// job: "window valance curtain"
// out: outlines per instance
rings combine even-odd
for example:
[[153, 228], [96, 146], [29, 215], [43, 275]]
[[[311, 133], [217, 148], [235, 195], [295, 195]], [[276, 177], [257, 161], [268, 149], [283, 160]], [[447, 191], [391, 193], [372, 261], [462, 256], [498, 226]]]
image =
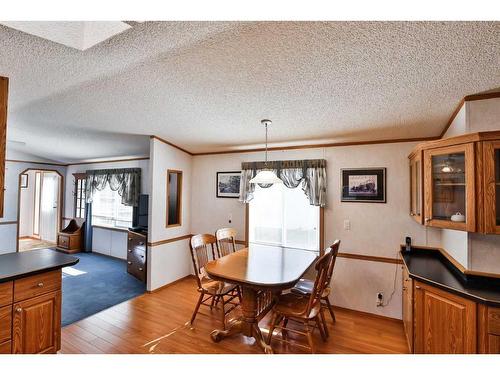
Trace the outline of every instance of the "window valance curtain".
[[137, 206], [141, 188], [141, 168], [126, 168], [124, 169], [114, 169], [92, 170], [86, 171], [86, 203], [92, 203], [94, 192], [103, 190], [109, 183], [110, 189], [118, 192], [122, 199], [122, 204], [129, 206]]
[[[265, 162], [246, 162], [242, 163], [242, 175], [240, 187], [240, 201], [247, 203], [253, 199], [253, 193], [255, 190], [255, 184], [250, 184], [250, 180], [260, 171], [265, 169], [273, 171], [283, 182], [287, 188], [295, 188], [302, 183], [302, 189], [309, 200], [310, 204], [315, 206], [326, 207], [327, 182], [326, 169], [326, 160], [322, 159], [314, 159], [312, 160], [295, 160], [275, 161], [267, 162], [267, 168]], [[260, 187], [265, 188], [272, 186], [259, 184]]]

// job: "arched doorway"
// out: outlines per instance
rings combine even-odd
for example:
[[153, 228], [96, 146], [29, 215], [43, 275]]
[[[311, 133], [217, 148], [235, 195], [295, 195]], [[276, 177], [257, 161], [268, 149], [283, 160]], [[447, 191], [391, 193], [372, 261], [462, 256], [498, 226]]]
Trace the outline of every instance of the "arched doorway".
[[29, 168], [19, 173], [18, 208], [17, 251], [26, 251], [35, 249], [55, 247], [56, 243], [57, 233], [61, 228], [62, 213], [63, 205], [63, 176], [58, 170], [46, 169]]

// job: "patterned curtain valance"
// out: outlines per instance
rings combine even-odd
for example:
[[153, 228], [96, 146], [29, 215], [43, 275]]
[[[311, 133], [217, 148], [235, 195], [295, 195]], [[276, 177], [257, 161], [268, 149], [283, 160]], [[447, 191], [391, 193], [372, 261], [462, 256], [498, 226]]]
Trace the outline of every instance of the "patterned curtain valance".
[[[247, 203], [253, 199], [253, 194], [255, 190], [255, 184], [250, 184], [250, 180], [260, 171], [264, 169], [272, 170], [283, 182], [286, 187], [291, 188], [296, 188], [302, 182], [302, 189], [308, 198], [311, 205], [325, 207], [326, 205], [327, 184], [326, 169], [326, 160], [322, 159], [314, 159], [312, 160], [293, 160], [277, 161], [263, 162], [246, 162], [242, 163], [242, 175], [240, 187], [240, 201]], [[263, 188], [267, 188], [272, 185], [258, 185]]]
[[122, 204], [129, 206], [137, 206], [139, 198], [141, 186], [141, 168], [127, 168], [123, 169], [113, 169], [91, 170], [86, 171], [87, 176], [86, 181], [86, 202], [92, 204], [94, 192], [103, 190], [108, 183], [111, 190], [116, 191], [122, 198]]

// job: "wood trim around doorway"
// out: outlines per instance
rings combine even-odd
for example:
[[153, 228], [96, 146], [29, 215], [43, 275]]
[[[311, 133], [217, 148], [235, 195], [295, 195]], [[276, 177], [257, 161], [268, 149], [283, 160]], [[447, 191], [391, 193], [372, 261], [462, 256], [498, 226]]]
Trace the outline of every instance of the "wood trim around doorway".
[[[62, 227], [64, 202], [64, 177], [59, 170], [51, 169], [45, 169], [31, 168], [27, 168], [19, 173], [18, 179], [17, 210], [17, 221], [16, 246], [16, 252], [19, 252], [20, 214], [21, 183], [21, 175], [29, 171], [53, 172], [59, 175], [60, 179], [59, 184], [59, 200], [58, 205], [59, 209], [59, 213], [57, 222], [56, 233], [60, 231]], [[41, 176], [42, 181], [44, 176]]]

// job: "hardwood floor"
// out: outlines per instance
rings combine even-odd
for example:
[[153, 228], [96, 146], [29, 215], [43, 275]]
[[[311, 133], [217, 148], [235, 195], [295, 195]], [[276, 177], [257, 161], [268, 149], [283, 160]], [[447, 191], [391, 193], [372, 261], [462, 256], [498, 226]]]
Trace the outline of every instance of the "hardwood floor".
[[[96, 314], [62, 329], [62, 347], [60, 353], [200, 353], [208, 354], [217, 353], [235, 354], [240, 353], [262, 353], [251, 339], [240, 336], [228, 338], [218, 343], [211, 342], [210, 331], [220, 327], [218, 308], [211, 311], [208, 307], [202, 306], [192, 327], [189, 326], [189, 320], [197, 300], [196, 283], [194, 279], [184, 279], [157, 292], [145, 294]], [[333, 323], [327, 315], [330, 337], [326, 343], [322, 341], [318, 331], [314, 332], [317, 353], [408, 353], [402, 323], [342, 309], [336, 309], [337, 322]], [[272, 343], [276, 353], [306, 353], [301, 347], [282, 344], [277, 340]], [[259, 324], [263, 332], [267, 336], [268, 316]], [[301, 344], [305, 338], [289, 334]]]

